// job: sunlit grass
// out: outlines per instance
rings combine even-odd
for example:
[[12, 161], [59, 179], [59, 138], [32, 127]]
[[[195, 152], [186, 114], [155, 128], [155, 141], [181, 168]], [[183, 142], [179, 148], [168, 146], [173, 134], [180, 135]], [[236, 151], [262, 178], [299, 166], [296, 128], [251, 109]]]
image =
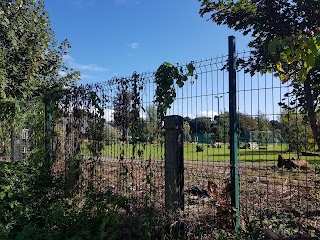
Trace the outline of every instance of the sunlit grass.
[[[164, 145], [158, 144], [144, 144], [140, 143], [135, 145], [131, 144], [118, 144], [106, 145], [102, 151], [102, 156], [105, 157], [116, 158], [125, 157], [123, 158], [162, 160], [164, 159]], [[229, 161], [230, 157], [230, 149], [228, 148], [229, 144], [221, 144], [221, 148], [214, 148], [210, 145], [201, 143], [197, 144], [188, 143], [184, 143], [184, 160], [195, 161], [218, 162], [222, 162]], [[260, 149], [238, 149], [239, 157], [239, 162], [258, 162], [262, 163], [264, 162], [268, 163], [277, 162], [279, 154], [286, 158], [298, 158], [296, 153], [288, 152], [288, 144], [279, 144], [277, 145], [269, 145]], [[299, 158], [313, 162], [320, 162], [320, 157], [316, 156], [303, 156]], [[197, 152], [197, 145], [201, 147], [204, 151]]]

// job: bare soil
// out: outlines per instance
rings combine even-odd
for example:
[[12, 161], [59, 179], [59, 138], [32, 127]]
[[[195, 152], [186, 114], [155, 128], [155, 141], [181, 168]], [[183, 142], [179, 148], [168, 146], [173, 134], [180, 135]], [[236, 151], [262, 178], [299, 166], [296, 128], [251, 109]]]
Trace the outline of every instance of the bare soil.
[[[255, 164], [251, 165], [240, 164], [239, 170], [240, 188], [240, 213], [244, 220], [249, 216], [254, 219], [264, 219], [283, 214], [292, 216], [286, 221], [296, 221], [302, 224], [320, 228], [320, 175], [313, 170], [306, 171], [281, 169], [276, 166]], [[165, 201], [164, 163], [160, 161], [132, 160], [114, 160], [108, 159], [97, 161], [87, 159], [80, 163], [81, 172], [79, 182], [83, 190], [87, 188], [90, 178], [96, 189], [102, 191], [109, 190], [117, 194], [126, 196], [136, 205], [143, 205], [152, 200], [158, 207], [164, 207]], [[230, 198], [230, 165], [223, 163], [211, 163], [186, 161], [184, 168], [184, 186], [185, 192], [184, 221], [191, 221], [197, 219], [205, 219], [208, 229], [213, 228], [209, 225], [220, 223], [222, 227], [229, 225], [231, 213]], [[188, 193], [188, 189], [192, 186], [207, 192], [208, 196]], [[56, 168], [56, 172], [63, 172], [64, 168], [60, 161]]]

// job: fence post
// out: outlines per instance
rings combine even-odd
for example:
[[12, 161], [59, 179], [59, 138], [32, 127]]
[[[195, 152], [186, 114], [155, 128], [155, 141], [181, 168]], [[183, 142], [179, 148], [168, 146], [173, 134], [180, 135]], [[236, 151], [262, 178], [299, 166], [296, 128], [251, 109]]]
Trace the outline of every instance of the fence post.
[[184, 209], [184, 174], [183, 151], [183, 118], [180, 116], [174, 115], [165, 117], [165, 125], [164, 123], [165, 131], [165, 205], [167, 209], [173, 209], [177, 208]]
[[49, 98], [50, 97], [46, 97], [44, 102], [45, 106], [45, 163], [46, 167], [48, 167], [50, 166], [51, 156], [51, 145], [52, 127], [52, 115], [51, 102]]
[[231, 185], [231, 202], [233, 210], [234, 226], [235, 230], [238, 231], [239, 225], [239, 179], [238, 156], [238, 139], [237, 126], [238, 122], [237, 118], [236, 85], [236, 61], [237, 57], [236, 55], [235, 36], [228, 36], [229, 53], [228, 51], [229, 57], [229, 102], [230, 124], [230, 163]]

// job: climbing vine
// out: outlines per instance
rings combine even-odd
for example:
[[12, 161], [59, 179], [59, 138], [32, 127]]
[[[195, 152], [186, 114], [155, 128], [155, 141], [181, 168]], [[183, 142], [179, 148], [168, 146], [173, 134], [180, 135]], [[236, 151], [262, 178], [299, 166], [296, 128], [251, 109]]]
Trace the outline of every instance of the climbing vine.
[[[105, 105], [109, 101], [103, 90], [103, 85], [99, 84], [87, 84], [69, 87], [49, 95], [46, 104], [50, 104], [50, 110], [52, 118], [52, 127], [51, 125], [52, 134], [51, 138], [52, 144], [52, 159], [51, 164], [57, 177], [63, 178], [67, 188], [71, 191], [75, 190], [80, 183], [81, 175], [81, 163], [83, 153], [96, 161], [98, 161], [104, 147], [106, 134], [105, 127], [106, 120], [104, 118]], [[89, 175], [94, 175], [90, 171]], [[62, 170], [60, 166], [64, 166]]]
[[[175, 82], [179, 88], [183, 87], [189, 76], [194, 76], [194, 72], [195, 68], [193, 62], [186, 65], [187, 71], [185, 72], [182, 67], [176, 66], [168, 62], [164, 62], [157, 70], [155, 74], [155, 82], [157, 86], [155, 94], [155, 99], [154, 101], [157, 107], [157, 116], [159, 121], [160, 127], [164, 121], [165, 116], [168, 109], [169, 109], [176, 98], [176, 91], [174, 86]], [[195, 75], [195, 79], [197, 79], [197, 75]]]

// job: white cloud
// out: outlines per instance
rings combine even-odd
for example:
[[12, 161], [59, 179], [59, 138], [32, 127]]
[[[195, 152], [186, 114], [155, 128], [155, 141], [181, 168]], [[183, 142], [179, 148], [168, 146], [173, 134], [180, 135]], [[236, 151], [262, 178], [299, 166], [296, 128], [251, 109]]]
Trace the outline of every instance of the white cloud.
[[80, 77], [82, 79], [96, 79], [96, 77], [90, 76], [91, 75], [81, 74]]
[[197, 116], [191, 113], [190, 113], [186, 116], [192, 119], [196, 117]]
[[212, 110], [208, 110], [210, 111], [202, 111], [196, 114], [191, 113], [190, 112], [187, 116], [192, 119], [196, 118], [197, 117], [208, 117], [213, 119], [214, 117], [218, 115], [218, 113]]
[[208, 110], [210, 111], [204, 111], [200, 112], [199, 116], [203, 117], [207, 117], [214, 118], [214, 116], [218, 115], [218, 113], [212, 110]]
[[108, 122], [113, 120], [113, 118], [114, 110], [112, 109], [104, 109], [104, 119]]
[[101, 67], [100, 67], [96, 65], [92, 64], [85, 65], [83, 64], [74, 63], [73, 62], [72, 67], [79, 70], [86, 70], [90, 71], [99, 72], [107, 71], [109, 69]]
[[134, 49], [139, 48], [139, 43], [135, 42], [133, 44], [132, 42], [130, 46], [132, 46], [130, 47]]
[[102, 67], [101, 67], [94, 64], [80, 64], [76, 62], [74, 58], [70, 55], [68, 54], [63, 56], [63, 60], [67, 62], [70, 66], [70, 67], [75, 69], [76, 70], [81, 70], [97, 72], [102, 72], [107, 71], [110, 69]]

